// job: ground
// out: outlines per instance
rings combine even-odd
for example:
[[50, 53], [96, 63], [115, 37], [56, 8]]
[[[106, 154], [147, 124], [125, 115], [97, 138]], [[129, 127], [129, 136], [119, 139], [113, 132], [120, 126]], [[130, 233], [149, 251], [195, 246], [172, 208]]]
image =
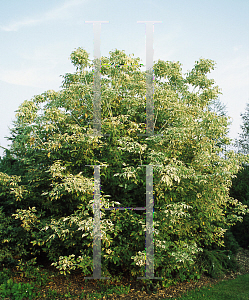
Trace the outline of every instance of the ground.
[[[231, 272], [220, 279], [213, 279], [204, 275], [196, 282], [192, 280], [188, 282], [184, 282], [168, 288], [164, 288], [157, 290], [155, 294], [151, 292], [151, 293], [142, 290], [144, 285], [140, 281], [134, 280], [135, 281], [123, 280], [121, 285], [126, 285], [131, 284], [131, 289], [129, 294], [117, 296], [111, 295], [104, 299], [141, 299], [165, 299], [167, 296], [170, 300], [181, 295], [181, 294], [194, 289], [216, 284], [224, 280], [231, 280], [236, 278], [237, 276], [249, 273], [249, 250], [247, 250], [240, 248], [236, 256], [236, 259], [240, 267], [237, 273]], [[79, 295], [83, 291], [88, 294], [102, 290], [102, 288], [98, 286], [96, 280], [91, 280], [85, 285], [84, 275], [79, 272], [74, 272], [66, 277], [62, 275], [58, 274], [58, 276], [51, 277], [51, 281], [47, 283], [45, 287], [39, 287], [39, 292], [44, 292], [50, 288], [51, 289], [56, 290], [62, 294], [71, 293], [71, 295]], [[28, 279], [22, 278], [18, 275], [13, 277], [14, 282], [31, 282]], [[46, 270], [57, 271], [57, 269], [51, 266], [46, 266]], [[79, 297], [73, 299], [80, 299]]]

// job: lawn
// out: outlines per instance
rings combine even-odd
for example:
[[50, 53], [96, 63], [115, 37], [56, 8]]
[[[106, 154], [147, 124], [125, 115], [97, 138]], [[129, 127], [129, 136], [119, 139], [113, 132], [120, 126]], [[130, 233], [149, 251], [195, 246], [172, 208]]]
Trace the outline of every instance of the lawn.
[[206, 287], [193, 291], [190, 292], [175, 299], [188, 300], [205, 300], [212, 299], [217, 300], [244, 300], [249, 299], [249, 274], [245, 274], [247, 275], [242, 275], [237, 277], [236, 279], [232, 280], [223, 281], [215, 285], [210, 287]]

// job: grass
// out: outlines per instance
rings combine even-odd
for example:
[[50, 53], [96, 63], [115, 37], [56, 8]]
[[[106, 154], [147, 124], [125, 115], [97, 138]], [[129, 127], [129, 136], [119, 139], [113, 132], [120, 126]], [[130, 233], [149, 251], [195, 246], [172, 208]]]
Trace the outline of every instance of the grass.
[[[57, 272], [48, 269], [31, 266], [26, 266], [17, 272], [13, 269], [1, 268], [0, 273], [0, 299], [18, 300], [25, 299], [106, 299], [121, 299], [120, 295], [122, 294], [122, 299], [137, 299], [130, 286], [113, 284], [109, 284], [105, 281], [97, 280], [85, 280], [83, 274], [78, 272], [65, 276], [61, 275]], [[185, 300], [206, 299], [223, 300], [236, 300], [249, 299], [249, 274], [239, 276], [233, 280], [222, 281], [217, 284], [190, 291], [177, 298], [161, 298], [159, 299]], [[136, 290], [141, 294], [145, 293], [144, 288], [140, 287]], [[150, 299], [149, 296], [143, 298]]]
[[209, 299], [218, 300], [249, 300], [249, 274], [244, 274], [246, 275], [239, 276], [235, 279], [221, 282], [217, 284], [212, 287], [204, 287], [188, 293], [181, 297], [175, 298], [182, 300], [211, 300]]

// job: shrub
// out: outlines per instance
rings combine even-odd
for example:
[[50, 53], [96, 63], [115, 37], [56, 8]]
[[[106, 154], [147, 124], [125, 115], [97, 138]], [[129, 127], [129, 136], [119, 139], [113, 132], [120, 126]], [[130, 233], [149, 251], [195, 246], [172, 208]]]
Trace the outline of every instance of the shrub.
[[[155, 85], [154, 97], [155, 117], [154, 129], [163, 136], [152, 135], [138, 136], [145, 133], [146, 85], [146, 74], [138, 69], [139, 59], [128, 57], [121, 51], [110, 52], [110, 58], [102, 57], [101, 75], [101, 110], [102, 133], [110, 136], [89, 136], [95, 133], [89, 123], [93, 116], [93, 83], [94, 71], [84, 71], [85, 66], [93, 66], [88, 63], [88, 54], [81, 48], [72, 53], [71, 60], [78, 70], [73, 74], [65, 74], [61, 91], [48, 91], [22, 104], [17, 111], [15, 125], [11, 132], [11, 155], [15, 156], [20, 168], [17, 175], [8, 168], [0, 173], [0, 200], [5, 216], [1, 222], [1, 238], [11, 257], [19, 254], [22, 258], [26, 255], [37, 256], [42, 252], [65, 274], [76, 268], [81, 268], [86, 275], [91, 275], [93, 267], [93, 186], [94, 176], [90, 165], [101, 165], [101, 208], [114, 206], [129, 207], [145, 207], [146, 191], [146, 170], [143, 165], [153, 165], [154, 203], [153, 225], [155, 241], [154, 263], [156, 275], [164, 277], [164, 285], [192, 276], [195, 261], [202, 251], [214, 245], [224, 247], [224, 234], [230, 226], [244, 219], [240, 215], [249, 212], [247, 206], [228, 196], [228, 189], [232, 179], [239, 170], [241, 161], [247, 159], [232, 151], [227, 153], [228, 159], [223, 159], [218, 155], [221, 149], [217, 144], [230, 144], [225, 135], [228, 123], [225, 117], [218, 116], [207, 108], [211, 101], [217, 99], [219, 91], [213, 80], [207, 78], [207, 73], [214, 68], [214, 61], [200, 59], [184, 79], [180, 63], [159, 61], [154, 65]], [[102, 236], [102, 266], [103, 276], [113, 274], [115, 266], [119, 271], [117, 275], [144, 276], [146, 259], [145, 253], [146, 212], [133, 210], [117, 211], [102, 211], [100, 228]], [[189, 85], [198, 90], [191, 92]], [[6, 259], [2, 251], [0, 259]]]

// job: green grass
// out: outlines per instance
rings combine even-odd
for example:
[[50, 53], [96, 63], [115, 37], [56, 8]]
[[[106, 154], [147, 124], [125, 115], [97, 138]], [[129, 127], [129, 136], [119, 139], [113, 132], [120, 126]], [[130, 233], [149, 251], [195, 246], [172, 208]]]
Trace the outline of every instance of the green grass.
[[175, 299], [179, 300], [211, 300], [209, 299], [216, 300], [249, 300], [249, 274], [239, 276], [235, 279], [231, 280], [223, 281], [211, 287], [204, 287], [200, 289], [195, 290], [185, 294]]

